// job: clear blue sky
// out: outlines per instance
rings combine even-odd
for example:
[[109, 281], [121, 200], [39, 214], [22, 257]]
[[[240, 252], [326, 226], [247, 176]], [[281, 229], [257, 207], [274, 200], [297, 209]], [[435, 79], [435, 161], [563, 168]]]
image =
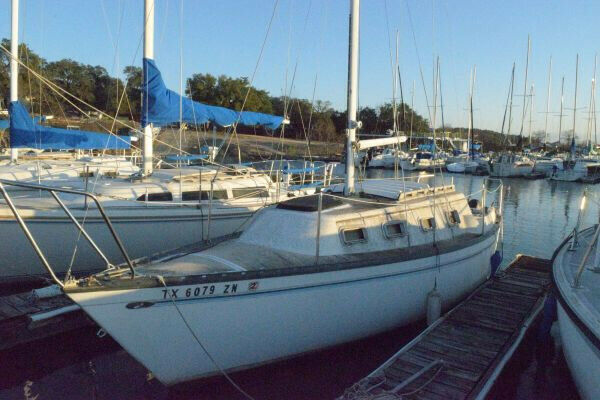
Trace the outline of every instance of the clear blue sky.
[[[594, 55], [598, 50], [600, 1], [549, 1], [533, 0], [473, 1], [431, 0], [362, 0], [361, 44], [360, 105], [376, 106], [391, 99], [392, 91], [388, 31], [393, 46], [395, 31], [400, 31], [400, 62], [406, 98], [409, 103], [412, 82], [416, 80], [415, 107], [421, 114], [428, 116], [416, 52], [417, 47], [431, 103], [433, 55], [440, 56], [446, 122], [453, 126], [467, 126], [467, 101], [470, 69], [477, 64], [477, 80], [475, 90], [475, 127], [500, 130], [513, 60], [517, 63], [513, 120], [513, 132], [518, 131], [520, 124], [527, 35], [531, 33], [532, 43], [529, 82], [535, 84], [534, 130], [544, 129], [548, 59], [553, 56], [551, 111], [559, 111], [560, 78], [565, 75], [565, 106], [573, 106], [576, 53], [580, 55], [578, 106], [588, 107]], [[156, 0], [156, 61], [170, 87], [178, 91], [180, 83], [180, 54], [182, 54], [184, 79], [196, 72], [250, 77], [253, 72], [275, 0], [183, 0], [183, 17], [181, 0]], [[292, 95], [311, 99], [315, 76], [318, 76], [315, 98], [330, 101], [336, 109], [344, 109], [346, 84], [348, 0], [280, 0], [254, 84], [274, 95], [283, 94], [289, 87], [295, 64], [298, 64]], [[83, 63], [104, 66], [115, 76], [127, 64], [141, 65], [141, 44], [143, 9], [143, 0], [21, 0], [21, 39], [50, 61], [69, 57]], [[0, 0], [0, 36], [8, 37], [10, 33], [10, 0]], [[577, 131], [581, 137], [587, 131], [587, 109], [578, 110]], [[549, 131], [556, 138], [559, 117], [549, 116]], [[572, 127], [572, 110], [562, 123], [565, 128]], [[412, 16], [416, 46], [408, 16], [408, 8]]]

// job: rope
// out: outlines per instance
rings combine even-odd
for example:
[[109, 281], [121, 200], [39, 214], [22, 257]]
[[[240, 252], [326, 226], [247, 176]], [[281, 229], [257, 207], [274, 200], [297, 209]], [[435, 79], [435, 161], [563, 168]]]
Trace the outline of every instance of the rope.
[[[245, 398], [250, 400], [254, 400], [254, 398], [242, 389], [229, 375], [221, 366], [210, 353], [191, 327], [178, 306], [175, 301], [173, 297], [169, 294], [169, 298], [187, 328], [195, 340], [213, 364], [221, 373], [236, 390], [240, 392]], [[157, 275], [153, 277], [155, 277], [164, 287], [167, 291], [167, 293], [170, 293], [169, 288], [165, 281], [163, 276]]]

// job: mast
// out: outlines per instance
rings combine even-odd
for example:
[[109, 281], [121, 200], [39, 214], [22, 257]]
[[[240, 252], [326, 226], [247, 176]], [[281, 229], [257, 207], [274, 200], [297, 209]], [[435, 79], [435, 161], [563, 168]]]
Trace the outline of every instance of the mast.
[[547, 144], [548, 130], [547, 131], [548, 126], [549, 104], [549, 100], [551, 93], [551, 85], [552, 63], [552, 55], [550, 59], [548, 75], [547, 99], [546, 106], [545, 125], [544, 134], [544, 148], [545, 150]]
[[558, 142], [558, 146], [560, 147], [561, 136], [562, 126], [563, 113], [564, 97], [564, 75], [562, 78], [561, 88], [560, 105], [559, 123]]
[[597, 55], [595, 55], [594, 62], [594, 72], [591, 84], [590, 97], [588, 112], [588, 122], [587, 141], [586, 146], [589, 152], [591, 152], [592, 148], [591, 134], [593, 121], [593, 113], [595, 113], [595, 84], [597, 61]]
[[520, 132], [520, 136], [519, 140], [522, 147], [522, 140], [524, 125], [526, 109], [527, 88], [528, 70], [528, 66], [531, 48], [530, 36], [528, 34], [528, 46], [526, 62], [525, 77], [524, 86], [523, 99], [522, 116]]
[[510, 135], [512, 118], [513, 99], [514, 91], [514, 84], [515, 70], [516, 64], [517, 63], [513, 62], [513, 66], [511, 76], [510, 94], [509, 113], [508, 124], [507, 133], [507, 137]]
[[[12, 0], [11, 7], [11, 48], [10, 71], [10, 103], [18, 101], [18, 34], [19, 12], [19, 0]], [[18, 149], [11, 146], [10, 156], [11, 162], [16, 162], [18, 159]]]
[[[154, 0], [145, 0], [144, 9], [144, 46], [143, 57], [146, 59], [154, 59]], [[144, 135], [143, 152], [143, 175], [147, 176], [153, 173], [153, 133], [152, 124], [149, 124], [144, 127], [143, 137]], [[143, 79], [148, 79], [148, 77], [144, 75]], [[146, 112], [146, 110], [142, 110], [142, 112]]]
[[573, 123], [571, 143], [571, 157], [574, 158], [575, 153], [574, 155], [575, 150], [574, 147], [575, 137], [576, 115], [577, 103], [577, 99], [578, 77], [578, 55], [577, 53], [576, 60], [576, 66], [575, 87], [574, 97], [573, 118]]
[[532, 150], [532, 117], [534, 109], [534, 84], [531, 85], [530, 94], [530, 98], [529, 123], [529, 149]]
[[472, 140], [473, 118], [473, 89], [476, 73], [476, 65], [471, 72], [471, 76], [469, 92], [469, 118], [468, 131], [467, 140], [468, 152], [467, 161], [471, 160], [472, 152]]
[[396, 40], [395, 59], [395, 63], [392, 69], [393, 85], [393, 135], [397, 135], [398, 126], [397, 125], [397, 105], [396, 101], [397, 85], [397, 79], [395, 71], [398, 65], [398, 36], [400, 32], [396, 31]]
[[413, 80], [413, 82], [411, 94], [411, 117], [410, 126], [409, 145], [408, 150], [410, 153], [410, 151], [412, 147], [413, 124], [414, 110], [414, 104], [415, 84], [415, 80]]
[[354, 193], [354, 153], [353, 148], [356, 141], [356, 130], [359, 124], [357, 120], [358, 84], [358, 62], [359, 54], [358, 50], [359, 42], [359, 22], [360, 0], [350, 0], [350, 9], [351, 7], [349, 30], [349, 55], [348, 59], [349, 65], [348, 76], [347, 99], [347, 115], [348, 119], [347, 130], [346, 178], [345, 193], [346, 195]]

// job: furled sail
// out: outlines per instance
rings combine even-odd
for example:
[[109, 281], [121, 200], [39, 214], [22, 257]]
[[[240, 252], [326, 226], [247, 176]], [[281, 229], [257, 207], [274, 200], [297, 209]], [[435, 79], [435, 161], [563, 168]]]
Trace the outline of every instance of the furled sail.
[[77, 130], [73, 130], [44, 126], [37, 124], [35, 119], [31, 117], [23, 105], [18, 101], [14, 101], [9, 104], [10, 124], [10, 147], [17, 148], [56, 149], [129, 149], [131, 144], [129, 136], [117, 136], [109, 134], [94, 132]]
[[[142, 116], [142, 126], [152, 123], [156, 126], [163, 126], [178, 122], [184, 122], [194, 124], [200, 124], [211, 122], [221, 126], [229, 126], [237, 123], [248, 126], [264, 126], [271, 129], [276, 129], [283, 121], [283, 117], [255, 112], [244, 111], [240, 112], [222, 107], [207, 105], [182, 96], [166, 87], [162, 78], [161, 74], [153, 60], [144, 58], [143, 64], [145, 81], [142, 86], [143, 97]], [[180, 116], [180, 106], [182, 108]]]

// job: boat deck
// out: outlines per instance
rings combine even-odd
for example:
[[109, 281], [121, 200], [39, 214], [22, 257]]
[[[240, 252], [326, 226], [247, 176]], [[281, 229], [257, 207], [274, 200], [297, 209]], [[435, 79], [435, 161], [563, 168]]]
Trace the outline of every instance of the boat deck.
[[340, 399], [358, 399], [391, 393], [404, 399], [465, 399], [484, 398], [541, 310], [551, 281], [551, 261], [543, 259], [519, 255], [506, 270], [483, 284], [465, 300], [429, 327], [371, 374], [348, 389]]

